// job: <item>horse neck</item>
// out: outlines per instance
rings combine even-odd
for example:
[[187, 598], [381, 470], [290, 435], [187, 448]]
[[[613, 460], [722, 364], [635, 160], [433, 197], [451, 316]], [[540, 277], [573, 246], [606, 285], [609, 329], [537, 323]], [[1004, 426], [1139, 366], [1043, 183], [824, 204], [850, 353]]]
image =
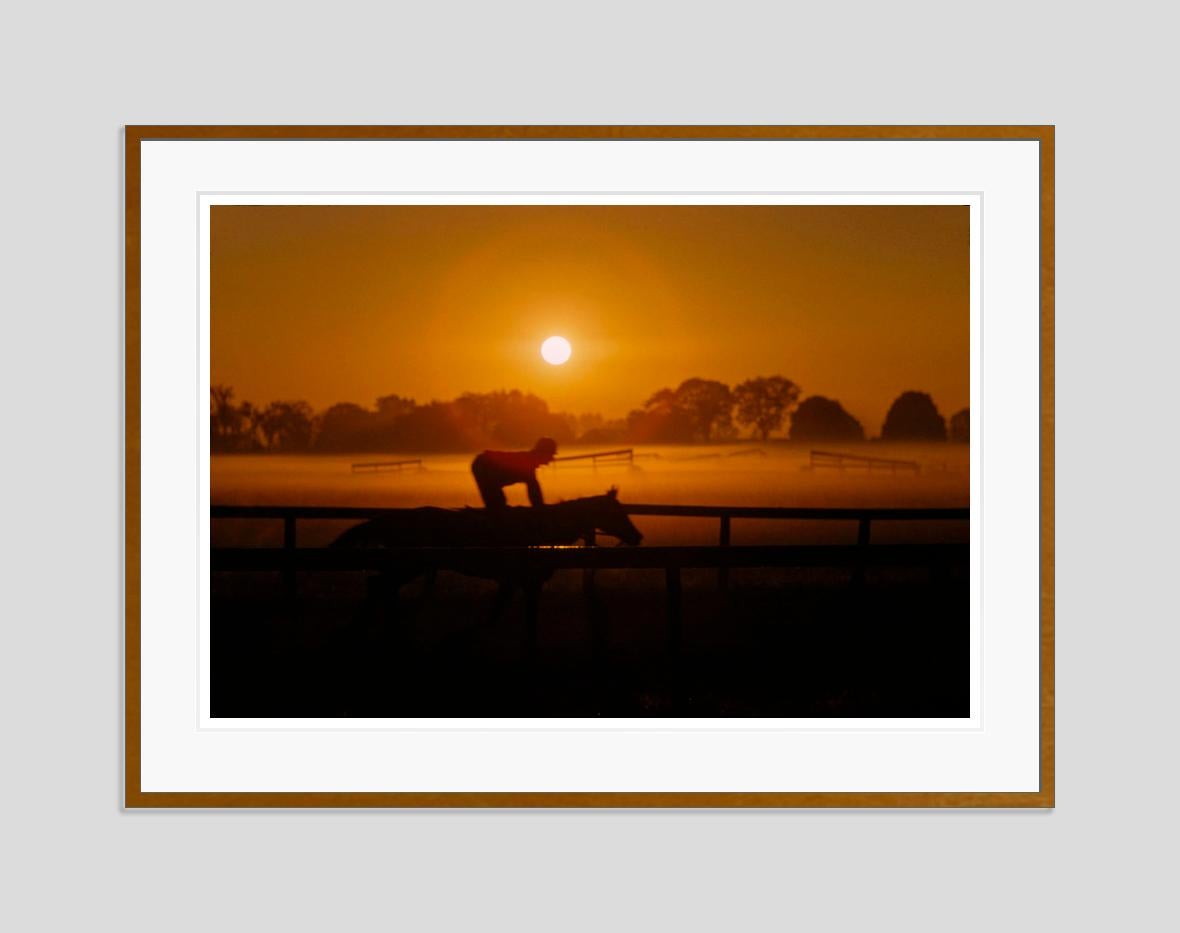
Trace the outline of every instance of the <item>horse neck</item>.
[[595, 530], [596, 526], [593, 500], [585, 498], [558, 503], [550, 507], [551, 513], [557, 520], [554, 525], [554, 531], [560, 530], [563, 535], [568, 535], [571, 540], [592, 534]]

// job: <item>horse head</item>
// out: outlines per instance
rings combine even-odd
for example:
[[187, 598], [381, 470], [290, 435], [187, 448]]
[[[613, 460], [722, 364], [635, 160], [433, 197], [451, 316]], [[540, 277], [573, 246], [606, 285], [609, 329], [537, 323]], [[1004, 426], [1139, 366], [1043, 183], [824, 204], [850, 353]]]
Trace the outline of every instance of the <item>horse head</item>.
[[595, 529], [606, 535], [619, 538], [623, 543], [632, 546], [639, 545], [643, 538], [642, 534], [631, 521], [625, 509], [618, 501], [618, 490], [613, 485], [605, 495], [592, 497], [586, 501], [592, 503], [591, 514]]

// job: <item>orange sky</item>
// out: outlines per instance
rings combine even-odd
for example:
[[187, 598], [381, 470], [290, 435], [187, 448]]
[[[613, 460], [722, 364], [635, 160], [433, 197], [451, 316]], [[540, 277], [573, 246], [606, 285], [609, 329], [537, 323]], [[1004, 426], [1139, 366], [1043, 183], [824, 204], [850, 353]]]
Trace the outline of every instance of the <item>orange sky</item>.
[[[395, 393], [425, 402], [473, 391], [517, 388], [539, 394], [556, 410], [622, 416], [656, 390], [695, 375], [735, 384], [750, 376], [780, 374], [797, 382], [805, 393], [836, 397], [875, 436], [891, 401], [905, 389], [928, 391], [946, 417], [969, 404], [969, 209], [965, 206], [752, 206], [596, 207], [214, 206], [212, 210], [212, 382], [233, 385], [237, 398], [263, 404], [276, 399], [306, 399], [318, 410], [341, 400], [372, 406], [377, 396]], [[538, 355], [543, 338], [566, 335], [575, 350], [569, 363], [553, 368]]]

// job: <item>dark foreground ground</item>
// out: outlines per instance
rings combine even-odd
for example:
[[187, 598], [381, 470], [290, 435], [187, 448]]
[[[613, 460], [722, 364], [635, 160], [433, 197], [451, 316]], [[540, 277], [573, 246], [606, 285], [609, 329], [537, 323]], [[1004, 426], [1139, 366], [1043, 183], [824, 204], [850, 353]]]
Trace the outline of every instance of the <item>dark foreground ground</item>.
[[732, 570], [728, 592], [718, 591], [716, 571], [688, 571], [684, 578], [681, 650], [671, 650], [662, 571], [597, 571], [594, 603], [584, 598], [581, 571], [558, 572], [542, 592], [536, 648], [530, 655], [523, 599], [519, 593], [501, 616], [494, 619], [495, 583], [440, 572], [432, 591], [422, 582], [405, 586], [392, 618], [368, 597], [365, 575], [320, 573], [301, 576], [295, 607], [284, 602], [278, 575], [214, 573], [212, 588], [211, 669], [213, 717], [550, 717], [597, 716], [966, 717], [969, 713], [968, 579], [964, 569], [936, 577], [926, 570], [870, 572], [864, 587], [852, 587], [846, 571]]

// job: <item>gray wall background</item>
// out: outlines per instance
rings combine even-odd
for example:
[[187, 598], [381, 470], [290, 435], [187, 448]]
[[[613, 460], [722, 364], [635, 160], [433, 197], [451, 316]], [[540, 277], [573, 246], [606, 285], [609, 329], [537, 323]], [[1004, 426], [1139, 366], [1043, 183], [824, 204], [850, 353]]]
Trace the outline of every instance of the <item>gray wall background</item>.
[[[265, 929], [700, 928], [903, 929], [1158, 928], [1176, 911], [1163, 885], [1174, 880], [1175, 546], [1167, 524], [1177, 518], [1173, 438], [1175, 195], [1174, 31], [1147, 2], [1104, 8], [1032, 3], [751, 4], [649, 3], [237, 3], [24, 4], [6, 9], [1, 67], [4, 104], [0, 380], [4, 437], [0, 685], [4, 706], [1, 920], [8, 929]], [[470, 123], [1057, 123], [1058, 806], [1055, 812], [496, 813], [124, 813], [120, 811], [122, 125], [128, 123]]]

